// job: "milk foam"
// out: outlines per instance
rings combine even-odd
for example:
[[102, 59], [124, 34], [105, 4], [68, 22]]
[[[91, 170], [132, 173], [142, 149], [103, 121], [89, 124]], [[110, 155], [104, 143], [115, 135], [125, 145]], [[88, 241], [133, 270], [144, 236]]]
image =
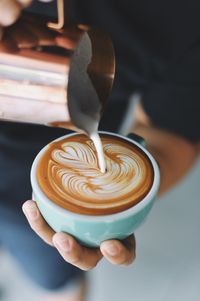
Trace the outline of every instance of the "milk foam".
[[[112, 200], [116, 198], [118, 199], [127, 194], [140, 184], [143, 176], [143, 166], [141, 158], [126, 148], [112, 143], [104, 145], [104, 155], [107, 169], [105, 173], [102, 173], [99, 169], [94, 149], [91, 144], [91, 142], [86, 145], [78, 142], [66, 142], [62, 144], [62, 149], [55, 149], [52, 153], [52, 159], [49, 165], [49, 176], [52, 180], [51, 183], [57, 193], [77, 204], [82, 203], [82, 200], [86, 198], [94, 201], [97, 200], [107, 199]], [[92, 202], [92, 206], [94, 207], [96, 203]], [[61, 182], [62, 186], [56, 185]]]
[[[51, 143], [44, 154], [39, 163], [38, 168], [37, 175], [40, 186], [49, 199], [65, 209], [81, 214], [91, 214], [93, 215], [110, 214], [124, 210], [134, 205], [138, 202], [147, 194], [151, 187], [153, 179], [153, 171], [151, 163], [147, 156], [135, 145], [120, 138], [109, 135], [101, 135], [101, 139], [103, 147], [100, 154], [104, 154], [105, 164], [101, 162], [101, 169], [99, 168], [100, 164], [97, 157], [97, 152], [93, 141], [85, 135], [79, 134]], [[106, 171], [102, 172], [105, 167], [106, 165]]]

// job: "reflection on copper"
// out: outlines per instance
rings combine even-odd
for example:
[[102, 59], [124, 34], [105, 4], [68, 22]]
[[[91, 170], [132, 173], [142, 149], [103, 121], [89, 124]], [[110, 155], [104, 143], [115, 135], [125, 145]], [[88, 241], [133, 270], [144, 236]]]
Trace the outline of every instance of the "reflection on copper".
[[[77, 46], [83, 34], [88, 34], [92, 45], [92, 59], [87, 71], [98, 94], [100, 101], [104, 104], [111, 89], [115, 71], [115, 64], [114, 51], [109, 37], [99, 29], [85, 27], [88, 31], [81, 30], [77, 25], [64, 24], [63, 30], [54, 29], [47, 27], [48, 19], [41, 17], [23, 13], [19, 21], [5, 30], [3, 38], [0, 44], [0, 119], [6, 120], [45, 124], [47, 125], [56, 122], [65, 126], [70, 121], [67, 104], [67, 92], [68, 78], [73, 51]], [[57, 7], [61, 10], [61, 4]]]
[[49, 28], [56, 29], [62, 29], [64, 25], [65, 20], [64, 19], [64, 0], [57, 0], [57, 11], [58, 19], [57, 23], [49, 22], [47, 24]]

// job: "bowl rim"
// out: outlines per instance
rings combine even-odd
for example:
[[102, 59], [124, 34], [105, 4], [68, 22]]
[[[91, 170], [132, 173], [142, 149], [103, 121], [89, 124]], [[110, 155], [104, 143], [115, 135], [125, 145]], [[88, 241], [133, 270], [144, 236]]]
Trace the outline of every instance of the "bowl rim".
[[[155, 198], [159, 188], [160, 180], [160, 174], [158, 165], [156, 161], [147, 149], [139, 143], [132, 139], [128, 137], [121, 135], [117, 133], [113, 133], [108, 131], [98, 131], [99, 134], [103, 134], [115, 136], [127, 141], [139, 147], [147, 156], [150, 160], [153, 168], [154, 173], [154, 177], [152, 187], [144, 198], [138, 203], [132, 207], [120, 212], [115, 213], [107, 215], [93, 215], [79, 214], [60, 207], [51, 201], [44, 193], [41, 189], [38, 182], [36, 177], [36, 173], [38, 162], [43, 154], [47, 150], [49, 143], [41, 149], [35, 158], [32, 165], [30, 179], [31, 177], [31, 183], [33, 191], [33, 195], [36, 195], [36, 201], [41, 202], [63, 216], [73, 218], [77, 220], [92, 221], [96, 222], [101, 221], [111, 221], [125, 219], [136, 214], [145, 208]], [[67, 134], [56, 139], [50, 142], [50, 143], [58, 141], [73, 136], [80, 135], [80, 133], [74, 132], [73, 133]]]

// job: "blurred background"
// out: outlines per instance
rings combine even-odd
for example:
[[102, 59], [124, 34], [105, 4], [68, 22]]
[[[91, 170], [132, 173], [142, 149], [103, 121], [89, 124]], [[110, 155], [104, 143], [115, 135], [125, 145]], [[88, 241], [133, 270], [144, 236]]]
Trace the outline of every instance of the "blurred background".
[[[136, 300], [143, 301], [195, 301], [200, 300], [200, 237], [199, 233], [200, 229], [200, 159], [193, 169], [182, 182], [161, 199], [156, 202], [147, 221], [140, 228], [136, 233], [137, 243], [137, 258], [135, 263], [129, 267], [116, 267], [103, 261], [92, 271], [88, 273], [89, 283], [89, 290], [88, 301], [108, 301], [112, 300], [119, 301], [123, 300], [128, 301]], [[0, 251], [0, 301], [36, 301], [38, 292], [37, 288], [32, 285], [22, 272], [16, 262], [2, 248]]]

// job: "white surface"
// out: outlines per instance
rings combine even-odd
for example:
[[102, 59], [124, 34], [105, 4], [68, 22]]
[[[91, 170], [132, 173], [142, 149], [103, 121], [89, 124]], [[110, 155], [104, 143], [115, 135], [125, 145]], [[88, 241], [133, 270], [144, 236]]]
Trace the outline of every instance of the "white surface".
[[[87, 301], [131, 301], [135, 300], [140, 301], [196, 301], [200, 300], [200, 207], [200, 160], [192, 171], [177, 187], [156, 203], [147, 221], [136, 233], [137, 241], [137, 260], [133, 265], [127, 268], [112, 266], [103, 260], [96, 269], [89, 273], [90, 285], [90, 291]], [[0, 301], [33, 301], [37, 300], [37, 292], [25, 278], [14, 261], [9, 258], [9, 256], [3, 253], [0, 257], [0, 286], [5, 287], [5, 297]]]

